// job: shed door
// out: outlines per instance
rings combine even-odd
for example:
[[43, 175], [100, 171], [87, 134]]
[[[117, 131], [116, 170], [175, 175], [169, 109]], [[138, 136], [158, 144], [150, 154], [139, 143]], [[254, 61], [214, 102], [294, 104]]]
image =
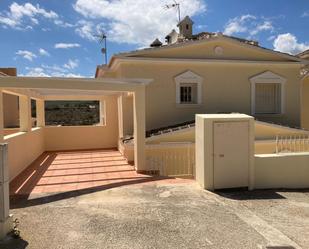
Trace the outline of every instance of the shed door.
[[229, 188], [244, 187], [248, 187], [248, 176], [249, 154], [249, 126], [248, 122], [222, 122], [220, 123], [214, 123], [214, 188], [217, 189]]

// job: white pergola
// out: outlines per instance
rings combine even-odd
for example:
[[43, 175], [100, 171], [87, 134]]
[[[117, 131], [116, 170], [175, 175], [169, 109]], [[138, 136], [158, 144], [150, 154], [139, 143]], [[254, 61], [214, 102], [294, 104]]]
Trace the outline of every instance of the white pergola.
[[[31, 132], [32, 127], [31, 112], [31, 99], [36, 99], [37, 119], [37, 125], [41, 127], [45, 126], [45, 119], [44, 100], [65, 100], [69, 99], [80, 100], [91, 100], [100, 99], [100, 96], [118, 93], [128, 92], [133, 93], [134, 99], [133, 103], [134, 115], [134, 158], [136, 170], [141, 171], [145, 170], [145, 87], [152, 81], [148, 79], [115, 79], [99, 78], [95, 79], [91, 78], [52, 78], [30, 77], [0, 77], [0, 144], [4, 143], [3, 97], [3, 93], [11, 93], [19, 96], [20, 120], [20, 132]], [[0, 240], [2, 230], [2, 236], [8, 228], [9, 212], [8, 208], [9, 198], [8, 188], [9, 190], [8, 166], [1, 162], [0, 166], [0, 221]], [[2, 162], [5, 162], [5, 158], [0, 158]], [[4, 152], [0, 155], [6, 156]]]

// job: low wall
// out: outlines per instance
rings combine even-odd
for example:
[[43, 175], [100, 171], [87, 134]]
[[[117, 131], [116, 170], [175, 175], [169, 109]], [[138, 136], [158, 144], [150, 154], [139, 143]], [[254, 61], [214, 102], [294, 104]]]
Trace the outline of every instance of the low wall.
[[257, 140], [259, 141], [255, 141], [255, 154], [269, 154], [276, 153], [276, 140]]
[[116, 148], [118, 139], [118, 130], [116, 126], [107, 125], [109, 126], [88, 126], [50, 127], [45, 127], [45, 150], [48, 151], [71, 150], [88, 149]]
[[21, 132], [6, 136], [4, 139], [4, 143], [8, 143], [8, 159], [10, 180], [12, 180], [44, 152], [45, 148], [44, 147], [44, 130], [40, 128], [35, 128], [30, 132], [24, 133], [26, 132]]
[[18, 128], [6, 128], [2, 131], [4, 132], [4, 136], [10, 135], [16, 133], [17, 133], [21, 130]]
[[255, 189], [281, 188], [288, 188], [292, 189], [299, 188], [309, 188], [309, 153], [286, 153], [284, 154], [271, 154], [255, 155]]
[[258, 140], [266, 140], [270, 139], [272, 140], [276, 138], [276, 135], [286, 136], [297, 135], [309, 135], [309, 132], [305, 130], [293, 128], [288, 127], [275, 124], [268, 123], [259, 121], [255, 121], [255, 139]]

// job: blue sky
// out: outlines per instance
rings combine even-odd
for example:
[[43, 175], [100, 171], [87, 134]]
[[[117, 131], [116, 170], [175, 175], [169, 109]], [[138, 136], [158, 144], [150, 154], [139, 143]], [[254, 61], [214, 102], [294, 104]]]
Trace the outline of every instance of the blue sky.
[[[19, 75], [34, 76], [87, 77], [93, 77], [97, 65], [103, 63], [103, 57], [100, 51], [100, 45], [94, 35], [101, 30], [106, 31], [108, 38], [108, 52], [109, 56], [115, 53], [141, 48], [147, 46], [157, 37], [163, 41], [166, 34], [175, 27], [178, 18], [174, 9], [166, 10], [162, 6], [173, 2], [173, 0], [59, 0], [16, 1], [0, 0], [0, 67], [17, 67]], [[182, 16], [190, 15], [195, 22], [194, 29], [195, 33], [203, 31], [220, 32], [230, 35], [251, 39], [258, 40], [262, 46], [280, 51], [294, 54], [309, 48], [309, 0], [261, 0], [257, 1], [237, 0], [179, 0]]]

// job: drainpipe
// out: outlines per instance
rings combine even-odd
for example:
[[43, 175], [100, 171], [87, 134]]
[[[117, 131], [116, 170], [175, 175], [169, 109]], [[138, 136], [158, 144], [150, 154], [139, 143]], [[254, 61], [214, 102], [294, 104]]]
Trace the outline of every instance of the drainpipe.
[[0, 144], [0, 240], [2, 240], [7, 234], [13, 230], [13, 218], [9, 213], [9, 176], [7, 159], [8, 151], [8, 144]]

